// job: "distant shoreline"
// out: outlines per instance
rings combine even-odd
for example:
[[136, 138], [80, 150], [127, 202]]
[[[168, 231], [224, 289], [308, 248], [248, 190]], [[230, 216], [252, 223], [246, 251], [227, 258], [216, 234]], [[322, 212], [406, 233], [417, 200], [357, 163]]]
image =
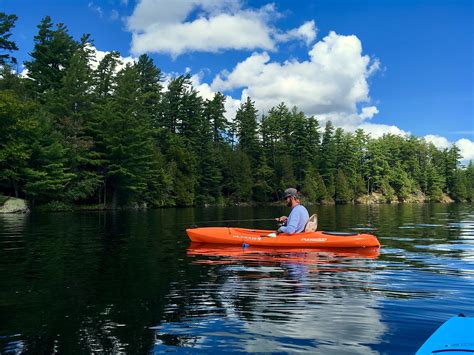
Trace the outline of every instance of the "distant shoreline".
[[[178, 208], [201, 207], [205, 208], [216, 207], [240, 207], [281, 206], [281, 202], [275, 202], [259, 203], [254, 201], [244, 202], [229, 202], [222, 204], [205, 204], [201, 205], [197, 204], [188, 206], [150, 206], [145, 203], [136, 203], [131, 205], [119, 206], [113, 209], [111, 205], [76, 205], [55, 201], [51, 204], [41, 205], [34, 207], [29, 207], [26, 200], [12, 197], [0, 196], [0, 214], [12, 214], [27, 213], [31, 211], [38, 212], [64, 212], [68, 211], [72, 212], [83, 211], [103, 211], [126, 210], [138, 210], [172, 208]], [[392, 200], [388, 200], [381, 194], [374, 193], [370, 195], [364, 195], [354, 201], [347, 203], [338, 203], [332, 200], [319, 202], [308, 202], [303, 199], [302, 203], [307, 206], [353, 205], [370, 205], [423, 204], [438, 203], [442, 204], [463, 203], [472, 203], [472, 201], [456, 201], [444, 194], [441, 200], [434, 201], [424, 200], [420, 198], [415, 198], [404, 201]]]

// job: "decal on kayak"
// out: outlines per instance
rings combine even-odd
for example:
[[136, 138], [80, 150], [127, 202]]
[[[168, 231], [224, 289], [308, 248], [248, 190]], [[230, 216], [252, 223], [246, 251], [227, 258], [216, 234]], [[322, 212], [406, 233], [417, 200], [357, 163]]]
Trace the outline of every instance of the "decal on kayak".
[[245, 236], [232, 235], [232, 237], [237, 238], [241, 238], [249, 240], [262, 240], [262, 237]]
[[327, 241], [327, 238], [301, 238], [302, 241], [317, 242], [322, 242]]

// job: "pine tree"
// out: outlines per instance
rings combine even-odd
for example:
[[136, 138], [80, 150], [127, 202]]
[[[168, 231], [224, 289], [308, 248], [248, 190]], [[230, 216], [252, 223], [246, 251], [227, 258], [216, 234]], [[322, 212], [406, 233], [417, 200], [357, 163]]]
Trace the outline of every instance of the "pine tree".
[[237, 136], [239, 141], [238, 146], [251, 160], [253, 166], [255, 165], [258, 157], [258, 143], [257, 132], [258, 128], [257, 119], [257, 111], [255, 107], [255, 103], [248, 96], [246, 101], [242, 103], [237, 112], [235, 120], [237, 125]]
[[32, 152], [31, 153], [32, 136], [37, 125], [36, 120], [33, 119], [32, 113], [37, 107], [30, 101], [22, 101], [13, 91], [0, 91], [0, 185], [6, 186], [7, 191], [12, 191], [18, 198], [25, 182], [25, 169], [27, 168]]
[[269, 202], [274, 194], [275, 190], [273, 185], [274, 177], [273, 171], [268, 165], [266, 157], [262, 154], [259, 159], [255, 173], [255, 181], [253, 189], [253, 196], [255, 201], [260, 202]]
[[67, 186], [75, 176], [67, 167], [67, 148], [63, 146], [61, 135], [54, 131], [50, 121], [46, 115], [40, 113], [34, 132], [33, 141], [31, 145], [31, 155], [28, 162], [28, 166], [25, 170], [25, 184], [24, 189], [26, 197], [32, 204], [49, 202], [53, 200], [60, 201], [67, 200], [66, 191]]
[[443, 192], [443, 188], [445, 184], [445, 180], [443, 176], [438, 171], [434, 165], [430, 162], [426, 165], [427, 184], [426, 193], [428, 196], [430, 201], [440, 201], [442, 197]]
[[56, 24], [56, 29], [52, 30], [53, 24], [49, 15], [41, 20], [38, 33], [34, 38], [35, 45], [33, 50], [30, 54], [32, 61], [25, 61], [24, 65], [28, 71], [28, 76], [31, 80], [30, 83], [34, 92], [40, 94], [49, 92], [47, 96], [42, 98], [43, 102], [47, 102], [49, 98], [55, 95], [49, 91], [59, 89], [62, 84], [62, 79], [70, 63], [71, 58], [78, 47], [78, 45], [68, 33], [67, 27], [63, 23]]
[[250, 160], [246, 153], [239, 149], [238, 150], [226, 152], [225, 160], [227, 161], [227, 169], [224, 170], [223, 191], [224, 195], [233, 202], [248, 202], [252, 195], [252, 188], [254, 185], [252, 176], [252, 172]]
[[459, 183], [458, 179], [457, 172], [459, 165], [459, 160], [461, 157], [459, 148], [454, 144], [449, 150], [447, 149], [444, 150], [445, 170], [447, 192], [454, 198], [457, 193], [454, 193], [455, 185]]
[[461, 170], [457, 170], [455, 173], [454, 178], [454, 182], [453, 180], [451, 191], [451, 195], [455, 201], [459, 202], [463, 202], [464, 201], [468, 198], [468, 194], [467, 181], [465, 180], [465, 176]]
[[336, 146], [334, 138], [334, 127], [331, 121], [327, 121], [322, 139], [321, 147], [320, 170], [322, 177], [326, 184], [327, 184], [334, 179], [336, 164], [337, 155]]
[[[10, 52], [18, 50], [18, 48], [15, 42], [10, 40], [11, 35], [10, 31], [15, 25], [16, 20], [18, 19], [16, 15], [13, 14], [9, 15], [3, 12], [0, 12], [0, 50], [3, 52]], [[0, 56], [0, 67], [11, 63], [16, 65], [16, 58], [11, 56], [9, 53], [2, 53]]]
[[116, 91], [112, 99], [102, 106], [99, 115], [102, 129], [97, 129], [98, 141], [103, 150], [102, 155], [104, 162], [104, 172], [107, 186], [106, 191], [110, 191], [112, 197], [111, 201], [113, 207], [131, 202], [139, 202], [145, 199], [149, 179], [153, 176], [152, 172], [154, 151], [153, 131], [146, 115], [143, 110], [139, 96], [139, 76], [135, 67], [129, 65], [118, 74]]
[[204, 118], [210, 125], [212, 132], [212, 137], [214, 142], [223, 143], [225, 134], [229, 124], [225, 116], [224, 117], [225, 109], [224, 105], [226, 98], [220, 92], [216, 92], [212, 100], [206, 100], [204, 107]]
[[336, 203], [340, 203], [343, 204], [351, 202], [353, 198], [353, 194], [348, 181], [345, 175], [341, 169], [338, 169], [335, 181], [335, 197]]
[[99, 64], [97, 68], [93, 73], [93, 87], [95, 96], [103, 101], [105, 99], [109, 98], [113, 95], [116, 88], [116, 79], [115, 75], [119, 64], [120, 64], [120, 55], [117, 51], [113, 51], [106, 54]]

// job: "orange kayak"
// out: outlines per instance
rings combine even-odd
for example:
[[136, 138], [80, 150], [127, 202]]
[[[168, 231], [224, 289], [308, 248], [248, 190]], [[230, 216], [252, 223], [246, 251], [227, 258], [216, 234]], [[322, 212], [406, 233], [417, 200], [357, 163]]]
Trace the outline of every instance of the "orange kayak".
[[380, 247], [380, 243], [374, 235], [368, 234], [348, 233], [315, 231], [317, 232], [304, 232], [291, 235], [285, 234], [279, 234], [274, 238], [266, 236], [273, 232], [272, 230], [262, 230], [238, 228], [220, 227], [187, 228], [186, 232], [191, 241], [199, 243], [228, 244], [240, 245], [245, 244], [256, 246], [287, 247], [312, 248], [349, 248], [372, 247]]

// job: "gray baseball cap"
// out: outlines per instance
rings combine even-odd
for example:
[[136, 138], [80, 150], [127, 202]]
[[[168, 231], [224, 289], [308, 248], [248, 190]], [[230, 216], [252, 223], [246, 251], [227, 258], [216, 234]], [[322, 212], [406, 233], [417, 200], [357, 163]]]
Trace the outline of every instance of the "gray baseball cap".
[[286, 199], [288, 197], [298, 197], [298, 193], [296, 189], [294, 188], [289, 188], [285, 190], [284, 193], [283, 199]]

